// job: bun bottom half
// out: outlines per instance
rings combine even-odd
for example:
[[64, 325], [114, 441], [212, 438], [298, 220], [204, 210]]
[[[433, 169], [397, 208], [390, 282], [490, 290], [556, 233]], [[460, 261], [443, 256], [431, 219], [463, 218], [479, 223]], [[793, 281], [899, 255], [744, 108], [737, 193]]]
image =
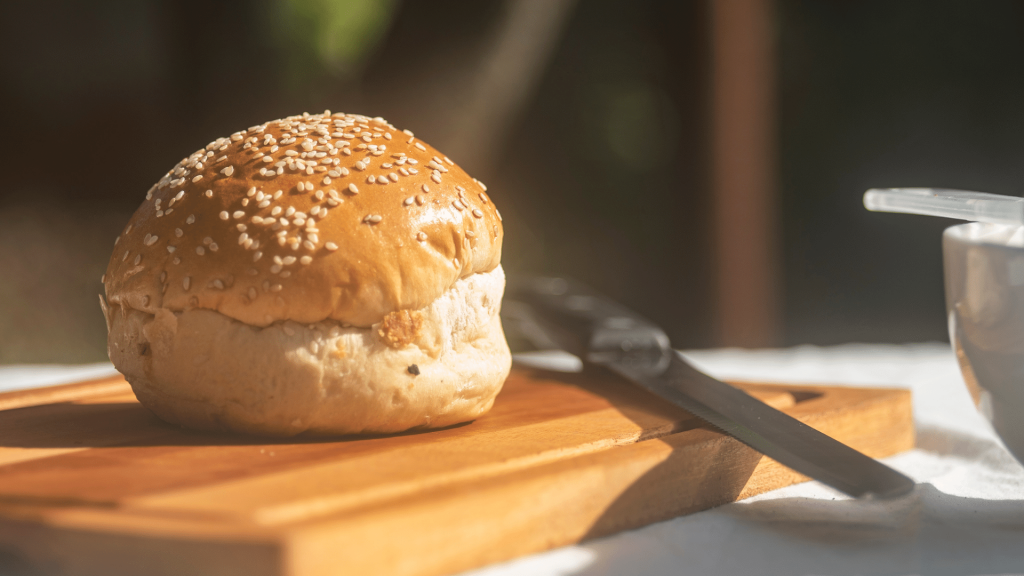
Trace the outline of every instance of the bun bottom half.
[[347, 327], [329, 320], [309, 325], [287, 321], [257, 328], [204, 308], [181, 311], [162, 309], [153, 314], [113, 305], [108, 311], [108, 351], [112, 362], [132, 386], [139, 401], [161, 419], [192, 429], [231, 431], [272, 436], [394, 433], [416, 428], [438, 428], [472, 420], [489, 410], [510, 370], [511, 357], [500, 323], [499, 314], [505, 275], [500, 267], [464, 278], [423, 310], [395, 312], [369, 328]]

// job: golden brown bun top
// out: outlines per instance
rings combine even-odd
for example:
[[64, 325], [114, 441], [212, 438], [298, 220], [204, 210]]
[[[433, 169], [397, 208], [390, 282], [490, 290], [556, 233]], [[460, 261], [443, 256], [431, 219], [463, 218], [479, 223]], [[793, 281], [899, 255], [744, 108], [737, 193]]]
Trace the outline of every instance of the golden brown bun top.
[[423, 308], [451, 287], [458, 278], [494, 269], [500, 262], [502, 229], [498, 212], [485, 192], [486, 188], [436, 150], [380, 118], [326, 112], [271, 121], [219, 139], [181, 161], [153, 187], [118, 239], [104, 278], [108, 302], [144, 311], [208, 308], [251, 325], [265, 326], [280, 320], [311, 322], [329, 319], [356, 326], [369, 326], [395, 310]]

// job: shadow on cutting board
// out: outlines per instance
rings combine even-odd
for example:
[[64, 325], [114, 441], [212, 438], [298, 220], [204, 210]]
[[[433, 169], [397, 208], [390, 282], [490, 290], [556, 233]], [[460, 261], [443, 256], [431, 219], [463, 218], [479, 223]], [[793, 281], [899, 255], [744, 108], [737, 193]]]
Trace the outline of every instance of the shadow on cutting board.
[[384, 435], [312, 436], [301, 435], [284, 438], [277, 438], [218, 432], [214, 433], [189, 430], [162, 421], [133, 399], [124, 401], [79, 403], [65, 402], [5, 410], [0, 425], [0, 447], [23, 448], [89, 448], [141, 446], [259, 446], [332, 443], [402, 436], [412, 436], [464, 426], [470, 423], [457, 424], [446, 428], [428, 430], [414, 430], [400, 434]]
[[[745, 489], [761, 459], [761, 454], [723, 435], [711, 426], [640, 388], [628, 384], [617, 388], [623, 393], [627, 393], [631, 398], [678, 414], [683, 419], [680, 427], [669, 434], [648, 440], [665, 444], [673, 450], [666, 459], [644, 473], [628, 486], [594, 522], [582, 539], [586, 541], [710, 508], [735, 501]], [[674, 493], [665, 490], [666, 486], [678, 485], [679, 489]], [[695, 432], [688, 434], [678, 434], [690, 430]], [[608, 378], [619, 378], [609, 373]]]

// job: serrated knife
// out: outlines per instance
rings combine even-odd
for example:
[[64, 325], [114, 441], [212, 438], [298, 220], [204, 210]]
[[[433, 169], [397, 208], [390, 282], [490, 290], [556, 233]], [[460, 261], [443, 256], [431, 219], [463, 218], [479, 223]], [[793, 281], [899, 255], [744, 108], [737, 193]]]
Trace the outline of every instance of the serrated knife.
[[853, 497], [895, 498], [912, 490], [915, 482], [904, 475], [743, 392], [696, 369], [671, 347], [667, 335], [655, 324], [577, 281], [555, 277], [536, 277], [510, 283], [505, 299], [525, 304], [535, 335], [541, 335], [589, 363], [606, 367], [652, 393], [686, 410], [761, 453], [796, 471]]

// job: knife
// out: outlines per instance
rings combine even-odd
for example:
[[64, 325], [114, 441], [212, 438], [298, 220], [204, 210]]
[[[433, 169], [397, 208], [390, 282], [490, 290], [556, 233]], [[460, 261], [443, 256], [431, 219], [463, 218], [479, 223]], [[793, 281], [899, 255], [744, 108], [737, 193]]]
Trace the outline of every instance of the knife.
[[853, 497], [870, 498], [888, 498], [900, 496], [912, 490], [915, 482], [906, 476], [739, 390], [696, 369], [671, 347], [667, 335], [655, 324], [577, 281], [556, 277], [534, 277], [511, 283], [506, 295], [523, 321], [523, 303], [534, 336], [529, 339], [546, 339], [589, 363], [606, 367], [652, 393], [684, 409], [761, 453], [796, 471]]

